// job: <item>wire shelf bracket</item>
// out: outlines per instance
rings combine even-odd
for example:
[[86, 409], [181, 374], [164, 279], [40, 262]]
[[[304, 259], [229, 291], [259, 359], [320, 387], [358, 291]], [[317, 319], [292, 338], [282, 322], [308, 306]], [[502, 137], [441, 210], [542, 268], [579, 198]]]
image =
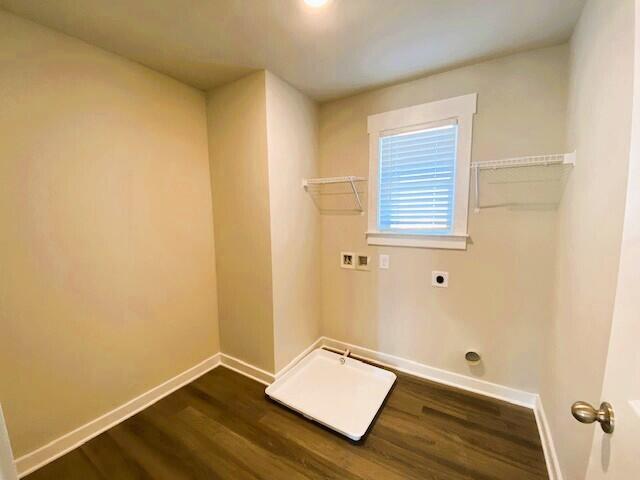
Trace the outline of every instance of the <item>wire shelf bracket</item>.
[[576, 160], [576, 151], [570, 153], [517, 157], [496, 160], [472, 162], [471, 167], [474, 173], [475, 195], [475, 212], [478, 213], [481, 209], [479, 201], [480, 197], [480, 182], [479, 178], [481, 170], [495, 170], [508, 168], [529, 167], [559, 165], [575, 166]]
[[345, 176], [341, 177], [332, 177], [303, 179], [302, 183], [303, 188], [308, 192], [310, 186], [317, 186], [333, 184], [349, 184], [351, 188], [359, 212], [363, 212], [364, 210], [359, 193], [355, 184], [357, 182], [363, 182], [367, 180], [367, 177], [349, 176]]

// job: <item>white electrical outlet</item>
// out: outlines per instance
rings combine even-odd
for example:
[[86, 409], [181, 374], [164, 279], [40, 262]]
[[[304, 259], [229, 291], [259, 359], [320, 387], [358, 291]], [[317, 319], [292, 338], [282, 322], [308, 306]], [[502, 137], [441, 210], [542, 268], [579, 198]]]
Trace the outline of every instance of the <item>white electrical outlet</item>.
[[364, 254], [356, 254], [355, 261], [356, 259], [356, 269], [359, 270], [366, 271], [370, 270], [370, 258], [368, 255]]
[[440, 271], [432, 271], [432, 286], [439, 288], [448, 288], [448, 272]]
[[379, 256], [379, 268], [382, 269], [388, 269], [389, 267], [389, 255], [382, 254], [380, 255]]
[[355, 254], [352, 252], [341, 252], [340, 257], [340, 264], [341, 268], [350, 269], [355, 269], [355, 261], [356, 263]]

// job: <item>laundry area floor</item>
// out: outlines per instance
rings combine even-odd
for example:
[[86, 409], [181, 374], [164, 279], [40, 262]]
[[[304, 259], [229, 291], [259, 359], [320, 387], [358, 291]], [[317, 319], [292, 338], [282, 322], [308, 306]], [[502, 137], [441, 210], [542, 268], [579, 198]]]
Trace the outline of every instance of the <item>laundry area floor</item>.
[[544, 458], [533, 412], [528, 409], [396, 372], [398, 379], [379, 415], [362, 441], [355, 443], [314, 423], [266, 398], [263, 385], [224, 367], [219, 367], [148, 408], [25, 478], [29, 480], [62, 479], [152, 479], [156, 480], [211, 479], [374, 479], [379, 480], [424, 479], [548, 479]]

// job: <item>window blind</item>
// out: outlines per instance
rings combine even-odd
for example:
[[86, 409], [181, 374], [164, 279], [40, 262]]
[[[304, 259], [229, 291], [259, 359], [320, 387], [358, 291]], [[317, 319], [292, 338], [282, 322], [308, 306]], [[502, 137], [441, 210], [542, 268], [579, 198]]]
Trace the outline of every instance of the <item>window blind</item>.
[[380, 137], [379, 148], [380, 169], [379, 174], [379, 201], [378, 226], [380, 231], [393, 231], [411, 234], [446, 235], [452, 232], [455, 192], [455, 173], [458, 126], [454, 124]]

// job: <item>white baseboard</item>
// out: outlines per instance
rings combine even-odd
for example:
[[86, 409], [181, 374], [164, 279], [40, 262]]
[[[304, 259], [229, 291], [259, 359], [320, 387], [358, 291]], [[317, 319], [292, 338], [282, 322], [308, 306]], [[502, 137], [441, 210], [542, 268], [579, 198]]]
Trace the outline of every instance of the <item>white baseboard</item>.
[[521, 406], [533, 409], [535, 405], [537, 394], [516, 389], [433, 367], [403, 358], [369, 349], [323, 336], [323, 346], [340, 349], [350, 349], [353, 356], [362, 358], [387, 367], [422, 378], [501, 400]]
[[218, 353], [137, 397], [95, 419], [35, 450], [16, 459], [15, 462], [19, 478], [23, 477], [58, 458], [151, 405], [178, 389], [218, 366], [220, 362], [220, 354]]
[[534, 412], [540, 435], [548, 472], [549, 476], [549, 480], [563, 480], [562, 474], [553, 440], [547, 419], [540, 396], [537, 396]]
[[533, 409], [540, 434], [550, 480], [563, 480], [548, 424], [540, 398], [537, 394], [524, 391], [432, 367], [410, 360], [326, 337], [320, 337], [277, 373], [273, 374], [227, 354], [219, 353], [205, 360], [199, 364], [119, 407], [38, 449], [15, 460], [19, 476], [22, 477], [47, 464], [142, 410], [209, 371], [221, 365], [265, 385], [270, 384], [290, 369], [309, 353], [317, 348], [326, 347], [341, 350], [350, 349], [352, 356], [418, 377], [494, 398], [518, 405]]
[[227, 354], [221, 353], [221, 365], [265, 385], [270, 385], [274, 380], [274, 374], [252, 365], [244, 361], [231, 356]]
[[284, 367], [274, 374], [227, 354], [221, 353], [221, 365], [259, 382], [266, 385], [270, 385], [274, 381], [295, 365], [313, 350], [322, 346], [324, 337], [320, 337], [316, 340]]

